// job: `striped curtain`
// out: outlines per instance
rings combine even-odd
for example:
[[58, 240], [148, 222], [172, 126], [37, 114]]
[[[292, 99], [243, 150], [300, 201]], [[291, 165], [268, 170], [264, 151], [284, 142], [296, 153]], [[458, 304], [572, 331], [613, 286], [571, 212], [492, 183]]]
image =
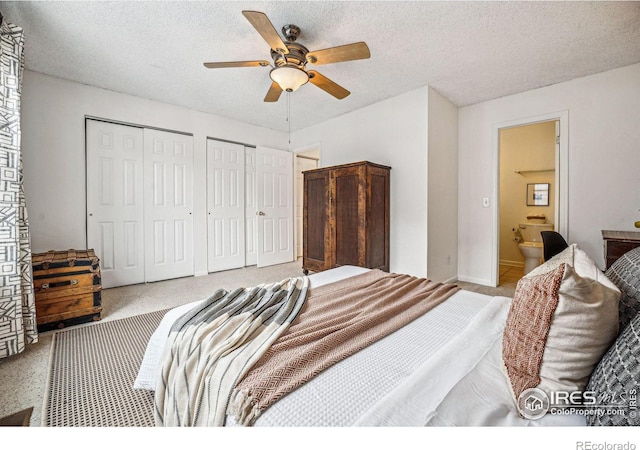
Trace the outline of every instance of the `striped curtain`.
[[35, 300], [32, 275], [30, 239], [23, 186], [20, 119], [21, 84], [24, 65], [23, 49], [24, 45], [24, 36], [21, 28], [3, 21], [0, 27], [0, 359], [22, 352], [27, 344], [37, 342], [38, 338], [35, 310]]

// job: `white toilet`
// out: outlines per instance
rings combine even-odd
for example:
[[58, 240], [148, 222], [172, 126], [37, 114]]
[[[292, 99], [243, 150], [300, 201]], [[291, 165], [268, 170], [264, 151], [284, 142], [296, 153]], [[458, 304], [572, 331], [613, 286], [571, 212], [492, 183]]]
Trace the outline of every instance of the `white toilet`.
[[543, 231], [553, 231], [553, 224], [545, 223], [535, 223], [533, 221], [519, 224], [519, 230], [523, 240], [519, 244], [520, 253], [525, 257], [524, 270], [524, 274], [528, 273], [543, 262], [543, 245], [541, 233]]

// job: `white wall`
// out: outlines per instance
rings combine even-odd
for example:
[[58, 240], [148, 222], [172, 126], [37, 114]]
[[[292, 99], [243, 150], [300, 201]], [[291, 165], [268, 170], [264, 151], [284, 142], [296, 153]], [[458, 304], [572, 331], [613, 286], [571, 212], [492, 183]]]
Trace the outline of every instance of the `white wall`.
[[52, 249], [86, 248], [85, 144], [85, 115], [117, 121], [190, 133], [194, 135], [194, 242], [195, 274], [207, 273], [206, 236], [206, 138], [210, 137], [276, 148], [288, 148], [286, 134], [209, 114], [75, 83], [33, 72], [25, 71], [22, 90], [22, 143], [24, 163], [25, 187], [33, 251], [40, 252]]
[[321, 143], [321, 167], [366, 160], [391, 167], [390, 270], [425, 277], [427, 272], [427, 152], [428, 89], [424, 87], [378, 103], [291, 134], [294, 148]]
[[[640, 121], [640, 63], [630, 66], [466, 107], [459, 109], [459, 171], [458, 272], [460, 280], [489, 284], [491, 279], [491, 260], [495, 258], [493, 220], [495, 213], [494, 139], [492, 132], [494, 124], [568, 110], [569, 145], [568, 164], [568, 230], [566, 239], [579, 245], [604, 269], [604, 262], [601, 229], [635, 230], [633, 222], [640, 219], [640, 190], [638, 186], [638, 169], [640, 165]], [[489, 208], [482, 208], [482, 197], [489, 197], [493, 200]]]
[[457, 209], [458, 191], [457, 187], [458, 183], [457, 173], [458, 161], [458, 110], [451, 102], [430, 87], [429, 92], [428, 117], [428, 265], [427, 277], [435, 281], [453, 281], [457, 276], [457, 228], [458, 214]]

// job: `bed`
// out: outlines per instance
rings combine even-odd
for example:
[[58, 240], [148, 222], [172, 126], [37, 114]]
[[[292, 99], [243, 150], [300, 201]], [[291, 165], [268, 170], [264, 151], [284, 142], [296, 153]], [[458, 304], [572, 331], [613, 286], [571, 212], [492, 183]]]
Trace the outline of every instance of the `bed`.
[[[637, 386], [637, 374], [625, 375], [621, 365], [628, 368], [628, 361], [614, 361], [618, 346], [632, 347], [640, 329], [640, 315], [630, 314], [629, 309], [638, 310], [637, 292], [628, 288], [620, 278], [617, 284], [598, 269], [586, 254], [574, 244], [526, 276], [518, 286], [514, 298], [494, 297], [455, 288], [426, 312], [395, 330], [321, 370], [290, 391], [286, 392], [248, 421], [226, 404], [222, 406], [222, 420], [217, 423], [195, 420], [193, 414], [165, 422], [166, 380], [161, 382], [174, 352], [167, 338], [186, 314], [203, 307], [205, 300], [184, 305], [168, 312], [150, 339], [133, 388], [156, 390], [156, 422], [162, 425], [209, 425], [270, 427], [279, 426], [305, 427], [313, 426], [575, 426], [606, 424], [638, 424], [632, 402], [623, 403], [616, 411], [601, 414], [600, 407], [614, 389], [606, 383], [614, 372], [624, 380], [614, 388], [627, 394]], [[367, 268], [344, 266], [309, 276], [307, 302], [314, 302], [314, 292], [322, 292], [375, 275]], [[557, 405], [554, 397], [542, 415], [519, 402], [527, 389], [539, 389], [547, 393], [559, 391], [593, 392], [577, 403]], [[186, 366], [177, 366], [173, 355], [174, 378], [186, 377]], [[625, 297], [626, 323], [619, 323], [620, 296]], [[624, 270], [616, 266], [615, 271], [629, 280], [629, 262], [625, 260]], [[541, 314], [547, 318], [542, 341], [537, 318]], [[532, 305], [548, 304], [550, 298], [555, 299], [555, 308], [532, 309]], [[235, 383], [240, 386], [252, 373], [248, 367]], [[624, 357], [637, 363], [638, 353], [636, 349]], [[204, 390], [211, 389], [207, 381], [202, 381]]]

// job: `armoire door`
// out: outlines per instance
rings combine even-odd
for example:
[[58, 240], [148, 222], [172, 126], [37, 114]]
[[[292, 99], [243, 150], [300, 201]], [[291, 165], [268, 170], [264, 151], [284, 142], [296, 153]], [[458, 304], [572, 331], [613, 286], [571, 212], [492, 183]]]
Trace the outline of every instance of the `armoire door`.
[[144, 129], [144, 175], [145, 197], [144, 211], [145, 227], [145, 281], [149, 282], [194, 275], [193, 242], [193, 136], [150, 129]]
[[293, 197], [293, 156], [291, 152], [262, 147], [257, 147], [256, 151], [257, 163], [256, 172], [257, 180], [258, 210], [257, 234], [258, 242], [257, 265], [261, 267], [294, 261], [294, 223], [293, 216], [294, 212]]
[[366, 266], [365, 254], [366, 234], [366, 194], [365, 165], [334, 168], [332, 174], [331, 193], [334, 222], [332, 229], [333, 254], [333, 265], [340, 266], [345, 265]]
[[103, 288], [141, 283], [145, 281], [144, 262], [143, 167], [144, 133], [142, 128], [127, 126], [94, 120], [86, 120], [87, 198], [87, 247], [94, 249], [100, 261]]
[[318, 160], [304, 156], [296, 155], [295, 160], [296, 161], [295, 184], [296, 193], [295, 200], [296, 253], [295, 254], [295, 258], [303, 257], [303, 241], [304, 229], [303, 225], [304, 205], [304, 177], [303, 172], [309, 170], [316, 169], [318, 166]]
[[303, 268], [307, 271], [317, 272], [331, 268], [333, 254], [331, 236], [331, 199], [330, 195], [331, 187], [330, 170], [324, 169], [318, 169], [304, 174], [303, 239]]
[[239, 144], [207, 139], [207, 183], [208, 235], [208, 271], [213, 272], [243, 267], [245, 263], [245, 147]]

